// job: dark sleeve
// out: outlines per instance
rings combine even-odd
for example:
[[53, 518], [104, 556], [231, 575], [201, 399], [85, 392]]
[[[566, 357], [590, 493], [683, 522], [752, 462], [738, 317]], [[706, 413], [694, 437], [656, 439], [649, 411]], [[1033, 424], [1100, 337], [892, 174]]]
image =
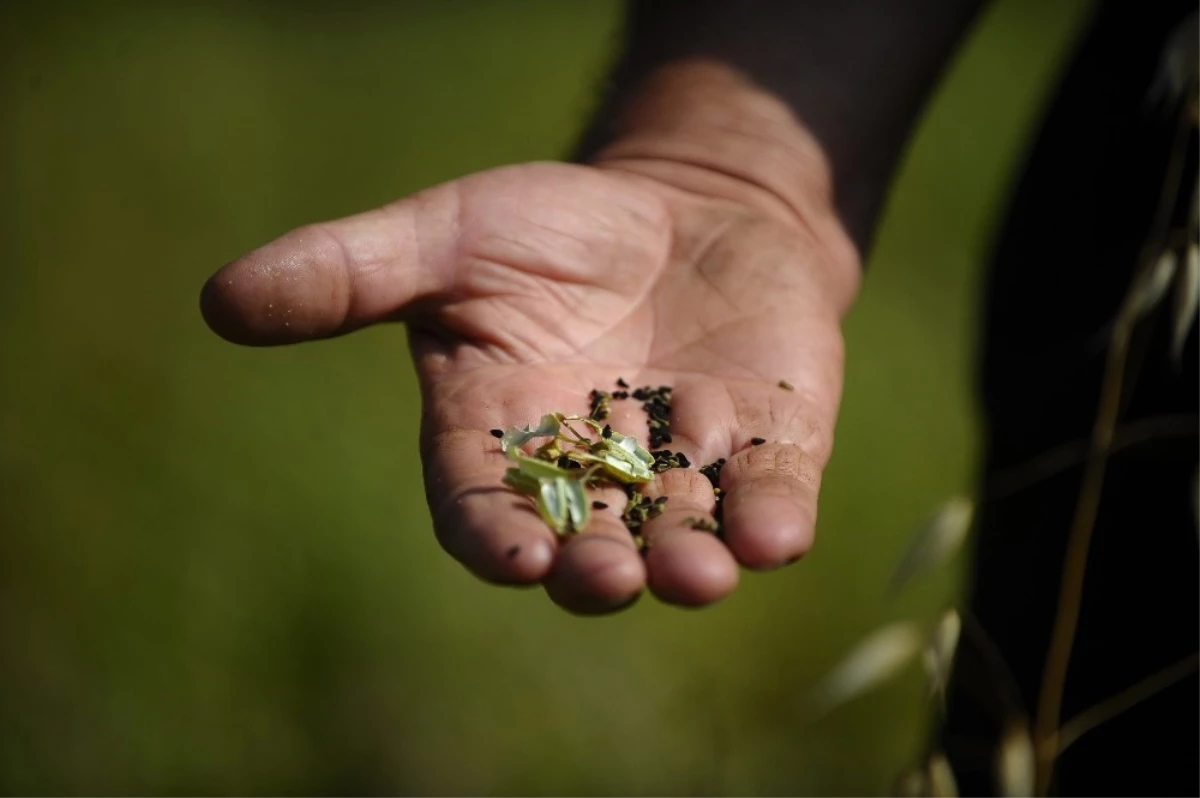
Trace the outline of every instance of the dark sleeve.
[[622, 48], [597, 111], [575, 154], [583, 160], [614, 138], [621, 111], [646, 76], [665, 63], [690, 58], [708, 58], [728, 64], [783, 100], [822, 145], [833, 167], [837, 209], [853, 239], [864, 253], [895, 166], [913, 123], [951, 53], [975, 16], [984, 0], [628, 0]]

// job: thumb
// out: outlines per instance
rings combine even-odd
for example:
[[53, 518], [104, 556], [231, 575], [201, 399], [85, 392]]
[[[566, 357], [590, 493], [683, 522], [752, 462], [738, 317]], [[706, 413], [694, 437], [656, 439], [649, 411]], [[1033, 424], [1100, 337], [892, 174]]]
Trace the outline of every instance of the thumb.
[[248, 345], [276, 345], [334, 336], [377, 322], [402, 317], [415, 303], [447, 290], [451, 282], [458, 223], [457, 192], [447, 184], [367, 213], [299, 228], [225, 266], [207, 281], [201, 293], [201, 312], [213, 331], [230, 341]]

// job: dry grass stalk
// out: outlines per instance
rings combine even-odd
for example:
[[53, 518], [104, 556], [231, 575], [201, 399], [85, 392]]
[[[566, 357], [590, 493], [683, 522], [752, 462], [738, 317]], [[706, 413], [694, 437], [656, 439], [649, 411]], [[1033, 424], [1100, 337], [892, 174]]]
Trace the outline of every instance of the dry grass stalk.
[[929, 795], [935, 798], [956, 798], [959, 794], [957, 781], [952, 768], [944, 753], [936, 751], [930, 758], [927, 765], [927, 771], [929, 786]]
[[1172, 326], [1171, 357], [1177, 366], [1181, 364], [1184, 347], [1189, 333], [1195, 321], [1200, 300], [1200, 249], [1194, 241], [1188, 246], [1183, 267], [1176, 280], [1172, 309]]
[[1053, 756], [1058, 756], [1085, 733], [1110, 720], [1141, 702], [1189, 676], [1200, 668], [1200, 653], [1195, 653], [1138, 682], [1121, 692], [1080, 713], [1063, 725], [1053, 741]]
[[[1061, 716], [1061, 708], [1081, 607], [1088, 554], [1099, 506], [1107, 464], [1120, 412], [1131, 338], [1137, 321], [1144, 313], [1144, 289], [1169, 243], [1170, 216], [1182, 183], [1184, 155], [1196, 118], [1194, 114], [1182, 113], [1177, 116], [1174, 142], [1154, 221], [1140, 255], [1138, 268], [1112, 329], [1101, 389], [1100, 401], [1092, 429], [1090, 455], [1085, 465], [1075, 514], [1069, 531], [1055, 618], [1040, 690], [1034, 728], [1037, 759], [1036, 790], [1039, 795], [1047, 795], [1052, 784]], [[1197, 85], [1194, 75], [1187, 85], [1188, 97], [1194, 95]], [[1194, 232], [1196, 207], [1189, 222]], [[1190, 247], [1187, 260], [1192, 260]]]
[[895, 594], [914, 577], [943, 563], [957, 552], [966, 538], [973, 517], [974, 505], [970, 499], [963, 497], [955, 497], [948, 500], [913, 533], [910, 546], [890, 580], [888, 593]]
[[1132, 301], [1137, 307], [1139, 317], [1147, 315], [1157, 307], [1174, 281], [1178, 262], [1178, 257], [1173, 250], [1168, 249], [1162, 253], [1155, 265], [1135, 287]]
[[[1200, 307], [1199, 187], [1192, 197], [1192, 211], [1185, 235], [1169, 230], [1168, 214], [1181, 181], [1180, 144], [1200, 117], [1200, 111], [1181, 117], [1179, 133], [1158, 216], [1139, 258], [1140, 264], [1111, 329], [1098, 409], [1089, 440], [1047, 452], [989, 485], [983, 501], [1012, 493], [1079, 462], [1083, 463], [1082, 485], [1068, 537], [1056, 613], [1032, 733], [1026, 720], [1008, 721], [995, 754], [995, 780], [1002, 795], [1048, 794], [1057, 756], [1080, 736], [1200, 668], [1200, 654], [1194, 654], [1060, 725], [1062, 700], [1082, 599], [1087, 560], [1109, 456], [1118, 448], [1155, 438], [1194, 434], [1194, 416], [1143, 419], [1118, 428], [1133, 333], [1139, 321], [1157, 309], [1172, 286], [1170, 356], [1178, 363]], [[898, 673], [920, 649], [933, 692], [943, 700], [964, 619], [952, 609], [942, 615], [923, 649], [915, 625], [896, 622], [869, 635], [833, 670], [815, 691], [820, 705], [826, 710], [865, 692]], [[945, 562], [959, 550], [971, 527], [974, 505], [968, 498], [951, 498], [917, 530], [889, 585], [888, 593], [896, 592], [916, 576]], [[947, 759], [941, 752], [933, 754], [924, 767], [904, 772], [894, 785], [896, 794], [955, 795], [958, 789]], [[1013, 710], [1023, 714], [1019, 695], [1007, 666], [983, 629], [968, 623], [990, 668], [1009, 691]], [[1193, 509], [1200, 529], [1200, 467], [1191, 479]]]
[[929, 795], [930, 790], [928, 776], [923, 768], [911, 767], [905, 770], [897, 777], [892, 786], [891, 794], [900, 798], [924, 798]]
[[836, 666], [814, 690], [813, 698], [819, 712], [825, 712], [875, 687], [893, 676], [909, 663], [922, 648], [923, 636], [917, 626], [910, 622], [901, 622], [885, 626], [868, 635]]
[[1028, 724], [1023, 718], [1008, 722], [996, 752], [995, 767], [995, 778], [999, 793], [1010, 798], [1024, 798], [1033, 794], [1035, 786], [1036, 755]]
[[956, 609], [949, 609], [943, 613], [934, 629], [929, 642], [922, 655], [927, 674], [929, 678], [931, 695], [936, 695], [942, 707], [945, 707], [945, 696], [962, 627], [962, 621]]

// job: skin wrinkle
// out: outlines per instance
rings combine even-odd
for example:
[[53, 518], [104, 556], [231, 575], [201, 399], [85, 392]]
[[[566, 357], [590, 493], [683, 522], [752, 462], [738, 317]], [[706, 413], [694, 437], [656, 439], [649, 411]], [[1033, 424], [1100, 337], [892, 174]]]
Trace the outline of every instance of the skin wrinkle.
[[316, 225], [315, 229], [333, 243], [340, 256], [342, 280], [331, 280], [331, 302], [336, 301], [342, 308], [341, 317], [333, 327], [334, 332], [342, 331], [346, 326], [353, 308], [356, 288], [356, 267], [349, 250], [342, 238], [334, 234], [322, 225]]
[[[775, 436], [775, 430], [803, 427], [815, 428], [815, 423], [806, 421], [812, 414], [811, 407], [805, 407], [799, 403], [794, 404], [787, 412], [785, 418], [781, 418], [775, 402], [771, 402], [766, 413], [741, 409], [736, 413], [735, 422], [745, 439], [745, 445], [750, 445], [750, 438], [771, 436], [771, 442], [780, 443], [801, 443], [787, 438], [779, 438]], [[760, 432], [764, 434], [756, 436], [753, 432]]]
[[[734, 415], [734, 401], [728, 386], [722, 385], [718, 397], [704, 396], [707, 402], [723, 402], [723, 406], [718, 407], [716, 412], [709, 411], [703, 419], [694, 418], [690, 411], [691, 403], [684, 398], [676, 400], [673, 410], [673, 423], [673, 434], [675, 425], [680, 428], [679, 433], [684, 439], [692, 442], [695, 447], [696, 462], [692, 464], [697, 468], [718, 458], [718, 453], [731, 451], [733, 434], [728, 424], [711, 425], [706, 417], [725, 418], [732, 419]], [[693, 423], [698, 423], [708, 439], [703, 445], [692, 433]]]
[[738, 303], [730, 297], [722, 287], [718, 285], [714, 278], [705, 267], [704, 263], [701, 263], [695, 270], [698, 277], [708, 285], [716, 296], [724, 300], [731, 310], [744, 315], [745, 313]]
[[[656, 253], [661, 257], [653, 257], [650, 262], [659, 264], [652, 274], [644, 281], [638, 293], [632, 297], [628, 311], [617, 318], [613, 323], [602, 329], [588, 342], [576, 347], [576, 353], [584, 356], [584, 350], [592, 346], [598, 341], [610, 335], [633, 317], [641, 310], [645, 309], [652, 313], [652, 308], [646, 307], [646, 301], [650, 296], [663, 272], [669, 267], [669, 254], [673, 236], [661, 236], [665, 241], [665, 252]], [[664, 212], [668, 218], [672, 216], [671, 212], [664, 208]], [[646, 351], [652, 351], [652, 342], [647, 344]], [[667, 228], [673, 230], [676, 225], [670, 224]]]
[[[711, 338], [706, 338], [696, 342], [696, 346], [708, 352], [710, 358], [714, 358], [721, 362], [726, 363], [731, 367], [729, 373], [735, 373], [740, 371], [748, 374], [749, 378], [756, 379], [766, 382], [759, 373], [752, 369], [747, 367], [744, 362], [737, 360], [713, 347], [715, 342], [711, 342]], [[739, 379], [746, 379], [744, 376]]]
[[[622, 126], [631, 130], [600, 152], [600, 157], [613, 150], [632, 149], [665, 141], [697, 145], [700, 152], [707, 152], [715, 141], [726, 148], [741, 149], [756, 153], [756, 164], [780, 147], [780, 142], [794, 141], [802, 128], [791, 109], [772, 94], [758, 87], [752, 79], [720, 61], [698, 57], [682, 59], [672, 67], [655, 71], [620, 115]], [[825, 167], [820, 174], [806, 174], [807, 180], [795, 180], [810, 190], [824, 189], [822, 196], [827, 202], [831, 192], [831, 170], [823, 156], [818, 162]], [[759, 168], [756, 174], [739, 176], [742, 180], [774, 193], [779, 193], [772, 185], [775, 170]], [[803, 146], [786, 151], [791, 155], [806, 151], [820, 153], [820, 148], [815, 139], [805, 134]], [[735, 169], [738, 161], [725, 159], [704, 168]], [[786, 196], [779, 199], [798, 217], [802, 215]], [[679, 113], [662, 113], [657, 109], [665, 97], [668, 108]]]
[[[464, 222], [465, 204], [463, 198], [463, 182], [455, 181], [447, 185], [448, 193], [451, 199], [453, 207], [450, 217], [453, 229], [451, 239], [454, 243], [450, 253], [449, 263], [450, 281], [451, 290], [462, 286], [465, 282], [462, 271], [464, 262], [463, 243], [466, 238], [464, 234]], [[418, 255], [420, 252], [420, 235], [414, 235], [417, 245]], [[416, 230], [416, 224], [414, 220], [414, 233]]]
[[[592, 346], [597, 339], [604, 337], [604, 332], [581, 344], [572, 343], [571, 354], [584, 357], [590, 362], [601, 362], [593, 355], [588, 355], [586, 350]], [[532, 340], [528, 339], [520, 342], [524, 345], [526, 352], [517, 356], [521, 358], [529, 359], [532, 352], [537, 351], [540, 356], [538, 360], [547, 359], [557, 354], [544, 351], [544, 347], [538, 345]], [[721, 231], [708, 234], [702, 247], [711, 249], [721, 238]], [[715, 293], [727, 301], [733, 303], [726, 293], [704, 272], [705, 279], [709, 281]], [[630, 306], [630, 310], [619, 320], [618, 324], [642, 310], [639, 303], [635, 302]], [[548, 328], [543, 322], [538, 326], [561, 339], [562, 328]], [[662, 361], [662, 354], [645, 358], [647, 362]], [[726, 221], [721, 227], [722, 231], [733, 225], [733, 221]], [[644, 283], [647, 290], [652, 286], [652, 282]], [[512, 349], [512, 343], [508, 342], [507, 348]], [[515, 265], [508, 268], [519, 269]], [[762, 375], [765, 382], [767, 376]]]
[[[559, 317], [569, 315], [569, 308], [559, 307], [568, 303], [562, 301], [570, 295], [568, 291], [559, 289], [553, 282], [530, 275], [522, 268], [490, 258], [473, 257], [470, 271], [472, 276], [467, 287], [468, 300], [482, 301], [500, 308], [507, 304], [514, 307], [520, 303], [530, 302], [536, 303], [538, 308], [544, 310], [544, 302], [551, 302]], [[531, 322], [538, 323], [537, 315], [520, 311]], [[490, 288], [482, 278], [488, 277], [493, 284]], [[483, 267], [497, 267], [487, 270]]]
[[[579, 290], [580, 286], [576, 284], [561, 285], [556, 283], [552, 283], [545, 288], [545, 293], [549, 301], [561, 306], [563, 311], [556, 320], [558, 337], [562, 340], [569, 340], [571, 336], [564, 321], [571, 319], [582, 320], [583, 316], [579, 312], [580, 308], [586, 305], [586, 295]], [[574, 348], [579, 349], [573, 343]]]
[[[705, 351], [705, 356], [700, 360], [707, 361], [715, 358], [723, 362], [727, 362], [735, 366], [733, 372], [745, 372], [747, 368], [744, 362], [735, 360], [712, 347], [719, 341], [719, 331], [748, 323], [757, 323], [756, 320], [744, 318], [725, 320], [712, 327], [705, 329], [703, 334], [693, 340], [685, 342], [675, 349], [662, 353], [654, 353], [651, 361], [663, 368], [678, 371], [679, 367], [665, 365], [673, 359], [679, 358], [692, 348], [698, 347]], [[736, 379], [746, 379], [763, 383], [771, 383], [778, 382], [765, 375], [751, 370], [748, 377], [740, 377]]]
[[[553, 337], [555, 331], [545, 326], [537, 317], [520, 307], [527, 302], [538, 304], [538, 299], [522, 295], [514, 295], [512, 299], [511, 309], [526, 321], [526, 325], [511, 325], [507, 337], [498, 334], [504, 327], [493, 322], [503, 320], [512, 313], [506, 313], [501, 303], [485, 299], [469, 300], [454, 307], [447, 308], [443, 311], [446, 322], [453, 322], [455, 317], [466, 319], [477, 316], [472, 323], [451, 323], [452, 329], [456, 329], [473, 341], [489, 342], [510, 355], [514, 362], [527, 365], [536, 365], [552, 361], [559, 354], [545, 349], [546, 334], [550, 333], [552, 341], [559, 341]], [[472, 310], [472, 305], [481, 305], [489, 310], [486, 314]], [[497, 365], [495, 362], [482, 365]]]
[[740, 313], [743, 312], [740, 304], [727, 295], [724, 290], [717, 282], [711, 272], [715, 268], [725, 270], [714, 264], [713, 254], [718, 246], [724, 242], [729, 230], [743, 220], [728, 218], [709, 233], [696, 245], [694, 251], [688, 251], [688, 260], [695, 264], [694, 272], [710, 286], [715, 294], [725, 300], [731, 309]]
[[730, 456], [722, 472], [722, 484], [743, 489], [759, 489], [748, 486], [771, 485], [773, 479], [781, 479], [787, 482], [797, 481], [814, 488], [819, 482], [820, 469], [799, 444], [764, 444], [743, 449]]
[[[673, 152], [670, 159], [674, 162], [680, 163], [723, 176], [745, 186], [748, 191], [767, 203], [772, 209], [771, 215], [794, 224], [805, 226], [810, 224], [799, 216], [797, 207], [780, 193], [769, 186], [752, 183], [748, 175], [732, 167], [722, 166], [718, 160], [705, 158], [698, 153], [686, 155]], [[666, 159], [664, 155], [645, 155], [641, 156], [622, 153], [612, 157], [616, 160], [648, 160], [653, 161]]]
[[[536, 222], [536, 226], [558, 237], [572, 241], [580, 247], [580, 260], [586, 260], [588, 254], [596, 245], [597, 238], [607, 247], [616, 248], [620, 241], [612, 224], [606, 224], [602, 230], [591, 229], [589, 236], [578, 235], [560, 226], [554, 226]], [[574, 274], [570, 276], [560, 275], [555, 279], [559, 282], [577, 283], [591, 285], [595, 283], [594, 277], [595, 269], [588, 267], [578, 267], [570, 271], [580, 275], [577, 279]], [[588, 224], [596, 225], [597, 219], [587, 219]], [[616, 260], [615, 256], [610, 256], [610, 264]], [[609, 221], [602, 217], [598, 218], [602, 221]]]
[[[557, 277], [562, 270], [554, 268], [553, 264], [539, 257], [534, 257], [527, 261], [502, 262], [493, 255], [483, 256], [468, 256], [468, 261], [475, 265], [468, 272], [477, 272], [479, 263], [483, 262], [496, 264], [506, 270], [506, 277], [510, 279], [527, 274], [530, 266], [542, 265], [536, 272], [555, 275], [556, 279], [545, 280], [534, 284], [542, 291], [557, 287]], [[654, 288], [656, 279], [664, 266], [660, 265], [657, 269], [643, 277], [640, 283], [639, 292], [629, 306], [628, 312], [611, 325], [597, 333], [590, 340], [579, 343], [570, 341], [571, 355], [584, 356], [585, 350], [594, 342], [606, 336], [625, 319], [635, 314], [641, 309], [645, 299]], [[556, 328], [548, 328], [544, 323], [540, 323], [541, 327], [552, 335], [554, 340], [570, 339], [569, 330], [563, 324]], [[523, 342], [530, 353], [537, 352], [542, 360], [550, 359], [555, 353], [546, 352], [543, 347], [536, 346], [532, 341], [527, 340]], [[477, 279], [467, 278], [467, 288], [473, 293], [477, 291], [495, 296], [497, 292], [493, 289], [471, 289], [471, 284], [477, 284]], [[577, 278], [571, 277], [571, 281], [600, 290], [613, 290], [606, 287], [596, 286], [594, 280], [589, 284], [586, 278]], [[489, 236], [484, 236], [480, 245], [478, 236], [469, 236], [475, 241], [474, 248], [486, 248], [485, 243], [493, 239]], [[657, 257], [652, 252], [649, 263], [664, 264], [665, 259]], [[526, 318], [536, 323], [540, 322], [540, 314], [525, 314]], [[529, 250], [532, 255], [537, 256], [543, 248], [537, 247]], [[555, 227], [545, 227], [560, 236], [563, 232]], [[571, 316], [569, 310], [559, 316], [564, 319]], [[573, 237], [578, 241], [585, 242], [584, 237]], [[559, 301], [555, 305], [562, 306], [570, 304]], [[657, 236], [669, 241], [669, 236]], [[504, 344], [503, 340], [496, 340], [495, 343]], [[510, 239], [500, 237], [502, 241]], [[574, 300], [575, 304], [579, 304], [579, 300]]]
[[[631, 304], [629, 310], [622, 315], [598, 334], [593, 337], [591, 341], [576, 349], [576, 354], [584, 358], [589, 362], [599, 365], [604, 364], [594, 357], [587, 354], [585, 350], [593, 347], [632, 320], [640, 312], [645, 312], [653, 316], [653, 310], [645, 304], [654, 286], [652, 282], [647, 287], [644, 294]], [[625, 347], [626, 354], [632, 362], [642, 365], [647, 365], [650, 361], [650, 354], [652, 343], [652, 338], [642, 345], [642, 351], [636, 354], [629, 347]]]
[[[437, 413], [445, 406], [454, 406], [457, 401], [473, 401], [479, 396], [495, 396], [493, 386], [499, 383], [501, 387], [500, 394], [500, 409], [506, 411], [495, 415], [502, 416], [510, 415], [509, 411], [513, 410], [518, 401], [503, 391], [503, 385], [507, 380], [507, 374], [501, 374], [484, 380], [483, 385], [475, 384], [468, 385], [461, 379], [450, 384], [455, 387], [437, 397], [437, 402], [432, 405], [431, 413]], [[457, 414], [446, 414], [445, 420], [440, 413], [433, 418], [444, 425], [448, 429], [452, 429], [451, 419]], [[484, 440], [496, 440], [488, 436], [484, 437], [482, 432], [474, 430]]]
[[655, 496], [666, 495], [670, 497], [663, 514], [646, 522], [642, 530], [646, 539], [652, 546], [666, 534], [685, 529], [684, 520], [689, 517], [697, 517], [713, 521], [716, 504], [711, 485], [706, 477], [694, 469], [673, 469], [659, 476], [662, 484], [649, 494]]
[[[531, 281], [539, 291], [547, 292], [547, 297], [554, 306], [561, 306], [566, 309], [558, 316], [562, 320], [570, 319], [589, 318], [588, 314], [581, 312], [583, 308], [591, 309], [593, 305], [586, 302], [582, 295], [565, 287], [556, 295], [557, 286], [552, 283], [548, 286], [545, 281], [535, 281]], [[510, 301], [527, 300], [538, 302], [538, 309], [544, 309], [543, 297], [534, 297], [527, 293], [503, 292], [493, 289], [484, 290], [476, 286], [472, 286], [471, 294], [489, 299], [503, 300], [507, 297]], [[539, 321], [538, 315], [523, 312], [526, 318], [551, 334], [553, 340], [560, 341], [568, 339], [571, 331], [563, 324], [556, 328], [550, 328]], [[514, 276], [525, 277], [520, 268], [490, 260], [475, 259], [480, 262], [499, 266], [507, 274], [512, 272]], [[569, 343], [570, 351], [575, 354], [581, 354], [590, 343], [580, 344]], [[483, 337], [482, 332], [474, 332], [470, 334]], [[593, 290], [609, 291], [607, 289], [593, 287]], [[635, 312], [639, 309], [635, 306], [631, 312]], [[599, 319], [594, 322], [599, 326]], [[602, 333], [595, 338], [603, 337]]]
[[[537, 247], [502, 233], [494, 233], [485, 237], [474, 249], [485, 251], [492, 249], [496, 244], [501, 244], [529, 254], [529, 260], [521, 260], [514, 252], [505, 252], [503, 258], [493, 254], [471, 256], [469, 260], [495, 263], [534, 276], [542, 281], [554, 284], [579, 285], [595, 288], [595, 280], [580, 269], [557, 269], [555, 263], [546, 258], [545, 252], [554, 248], [553, 243]], [[467, 281], [468, 286], [474, 281]]]
[[[467, 248], [485, 258], [509, 264], [520, 263], [523, 269], [557, 282], [576, 282], [598, 288], [596, 275], [605, 273], [589, 262], [598, 249], [608, 251], [620, 249], [630, 237], [628, 233], [618, 235], [619, 226], [614, 224], [609, 211], [604, 214], [593, 216], [580, 215], [574, 208], [555, 208], [559, 221], [553, 225], [537, 219], [524, 219], [522, 223], [532, 229], [552, 233], [549, 238], [535, 247], [506, 233], [486, 230], [484, 234], [468, 232], [467, 237], [472, 241]], [[511, 242], [520, 250], [533, 255], [528, 261], [507, 253], [502, 256], [490, 252], [489, 241]], [[556, 239], [565, 239], [579, 244], [569, 259], [584, 264], [561, 269], [563, 261], [561, 242]], [[576, 234], [570, 230], [573, 225], [590, 231], [587, 235]], [[656, 227], [635, 231], [640, 234], [655, 233]], [[558, 252], [554, 258], [544, 257], [547, 252]], [[616, 176], [606, 175], [607, 180], [618, 181]], [[597, 235], [597, 222], [604, 224]], [[638, 197], [644, 201], [650, 197]]]

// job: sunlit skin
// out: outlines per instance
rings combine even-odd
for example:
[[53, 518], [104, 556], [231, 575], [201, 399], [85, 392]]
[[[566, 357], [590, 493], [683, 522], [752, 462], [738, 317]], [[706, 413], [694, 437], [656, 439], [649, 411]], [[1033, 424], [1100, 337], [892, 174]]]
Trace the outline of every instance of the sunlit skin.
[[[772, 569], [799, 559], [812, 546], [821, 473], [830, 455], [842, 380], [843, 347], [839, 322], [857, 290], [858, 263], [830, 217], [804, 218], [773, 198], [740, 189], [696, 191], [694, 185], [723, 186], [721, 180], [697, 179], [692, 166], [615, 161], [596, 166], [543, 163], [506, 167], [465, 177], [358, 216], [298, 229], [224, 267], [205, 286], [201, 306], [212, 329], [236, 343], [266, 345], [326, 338], [384, 321], [405, 321], [423, 395], [422, 454], [429, 507], [440, 544], [479, 578], [499, 584], [542, 584], [553, 601], [578, 614], [611, 612], [631, 604], [646, 588], [666, 603], [688, 606], [708, 605], [731, 593], [739, 580], [739, 568]], [[670, 449], [686, 453], [694, 468], [664, 472], [647, 492], [670, 497], [665, 512], [642, 527], [649, 547], [643, 558], [619, 518], [625, 499], [618, 489], [597, 491], [592, 498], [606, 502], [582, 534], [558, 540], [533, 511], [531, 502], [500, 485], [507, 464], [490, 430], [535, 422], [546, 412], [587, 413], [589, 390], [614, 390], [619, 376], [632, 385], [674, 385]], [[697, 519], [712, 519], [714, 491], [697, 467], [726, 456], [723, 539], [691, 527]], [[612, 427], [647, 443], [646, 415], [633, 399], [612, 402]]]

